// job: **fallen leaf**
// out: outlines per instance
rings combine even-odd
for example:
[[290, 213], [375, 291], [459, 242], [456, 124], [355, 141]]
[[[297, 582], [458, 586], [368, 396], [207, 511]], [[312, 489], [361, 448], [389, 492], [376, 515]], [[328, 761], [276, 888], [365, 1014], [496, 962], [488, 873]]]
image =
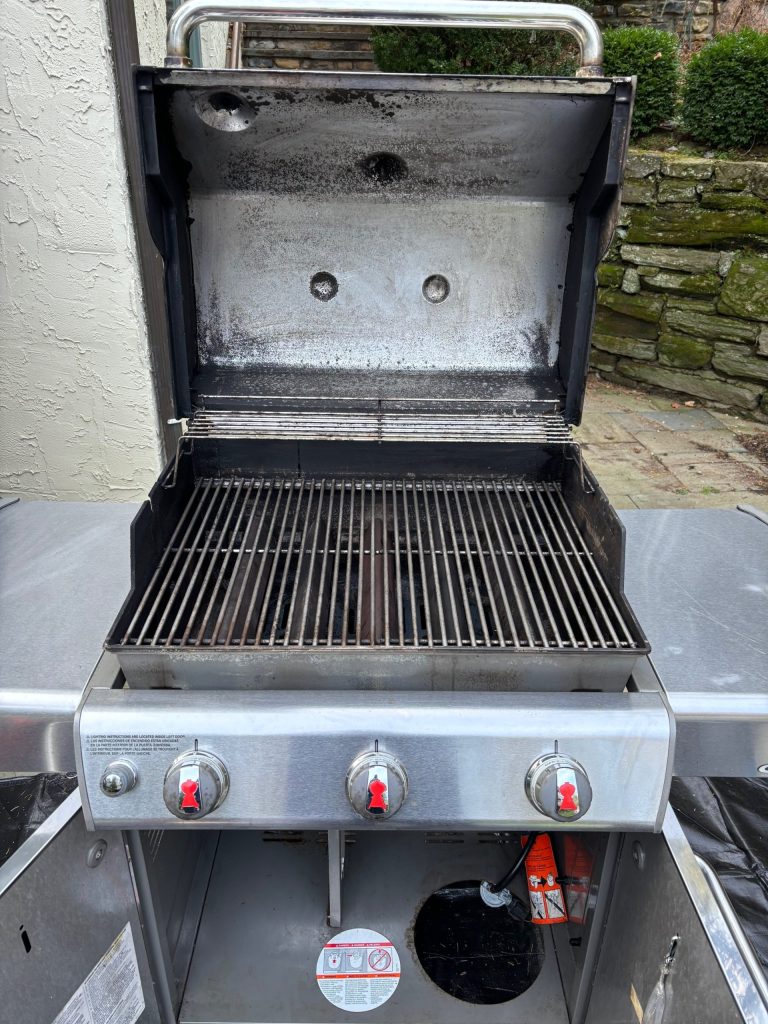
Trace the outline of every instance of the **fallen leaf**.
[[679, 409], [681, 404], [674, 402], [672, 403], [671, 404], [671, 408], [674, 409]]
[[694, 407], [696, 406], [696, 402], [691, 400], [692, 401], [687, 401], [683, 404], [687, 407]]

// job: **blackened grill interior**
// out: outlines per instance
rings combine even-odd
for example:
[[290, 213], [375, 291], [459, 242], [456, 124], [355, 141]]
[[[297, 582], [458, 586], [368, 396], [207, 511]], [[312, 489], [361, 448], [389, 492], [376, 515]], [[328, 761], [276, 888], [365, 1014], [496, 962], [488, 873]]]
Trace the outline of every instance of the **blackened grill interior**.
[[112, 638], [122, 646], [152, 648], [312, 648], [317, 651], [346, 648], [565, 649], [630, 651], [641, 645], [609, 589], [556, 481], [481, 479], [393, 480], [277, 476], [197, 479], [169, 541], [122, 634]]
[[[165, 255], [177, 416], [190, 418], [188, 433], [132, 526], [132, 590], [107, 640], [131, 687], [549, 691], [622, 689], [647, 645], [622, 591], [624, 539], [621, 524], [569, 436], [583, 403], [596, 267], [618, 210], [621, 167], [629, 130], [631, 82], [371, 75], [362, 83], [324, 75], [199, 73], [166, 71], [139, 73], [151, 230]], [[229, 132], [210, 113], [222, 89], [254, 114]], [[381, 149], [384, 131], [387, 153], [407, 164], [407, 173], [385, 182], [364, 172]], [[423, 284], [437, 275], [449, 284], [445, 302], [429, 302]], [[333, 277], [339, 288], [330, 301], [318, 302], [317, 277]]]

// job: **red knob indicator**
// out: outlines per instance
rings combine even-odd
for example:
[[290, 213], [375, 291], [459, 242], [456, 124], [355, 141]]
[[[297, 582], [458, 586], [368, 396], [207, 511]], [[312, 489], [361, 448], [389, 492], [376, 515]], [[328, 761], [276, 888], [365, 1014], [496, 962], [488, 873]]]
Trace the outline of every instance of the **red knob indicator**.
[[180, 783], [180, 791], [182, 795], [182, 800], [180, 806], [182, 810], [188, 813], [200, 811], [199, 792], [200, 789], [198, 780], [193, 779], [186, 779]]
[[369, 781], [368, 788], [366, 810], [372, 814], [383, 814], [388, 810], [387, 783], [381, 780], [377, 775], [376, 775]]
[[566, 781], [558, 787], [559, 798], [558, 805], [559, 812], [574, 812], [578, 811], [578, 806], [574, 798], [577, 793], [577, 788], [572, 782]]

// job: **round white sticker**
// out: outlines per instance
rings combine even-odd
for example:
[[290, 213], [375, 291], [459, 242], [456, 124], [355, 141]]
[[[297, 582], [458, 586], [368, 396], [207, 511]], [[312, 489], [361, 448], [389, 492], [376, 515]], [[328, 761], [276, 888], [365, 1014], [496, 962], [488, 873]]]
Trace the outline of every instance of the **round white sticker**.
[[359, 1012], [374, 1009], [388, 1000], [397, 987], [400, 976], [400, 962], [398, 954], [392, 943], [380, 933], [367, 929], [350, 929], [340, 933], [323, 947], [317, 961], [316, 976], [321, 992], [336, 1007], [352, 1012]]

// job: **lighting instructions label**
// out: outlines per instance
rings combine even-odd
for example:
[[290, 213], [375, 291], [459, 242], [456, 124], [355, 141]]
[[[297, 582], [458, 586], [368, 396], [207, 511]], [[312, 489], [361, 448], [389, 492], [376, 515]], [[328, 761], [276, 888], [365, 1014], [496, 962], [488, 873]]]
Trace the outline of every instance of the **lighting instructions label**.
[[382, 935], [369, 929], [352, 929], [340, 933], [323, 947], [317, 960], [316, 976], [321, 992], [336, 1007], [353, 1013], [374, 1009], [388, 1000], [397, 988], [400, 976], [400, 959], [392, 943]]
[[57, 1024], [135, 1024], [145, 1007], [139, 971], [130, 923], [127, 923], [115, 940], [52, 1023]]

